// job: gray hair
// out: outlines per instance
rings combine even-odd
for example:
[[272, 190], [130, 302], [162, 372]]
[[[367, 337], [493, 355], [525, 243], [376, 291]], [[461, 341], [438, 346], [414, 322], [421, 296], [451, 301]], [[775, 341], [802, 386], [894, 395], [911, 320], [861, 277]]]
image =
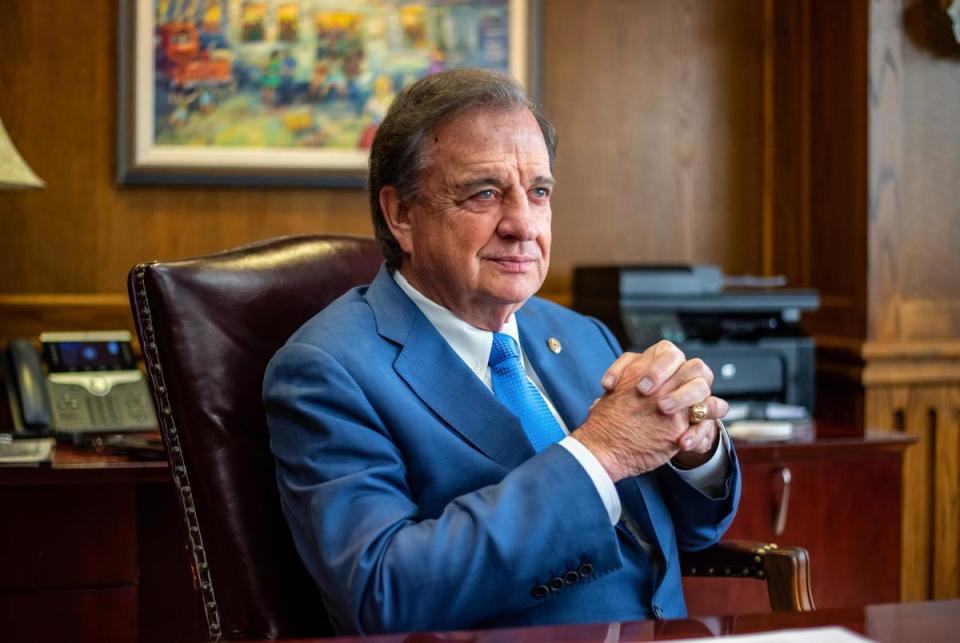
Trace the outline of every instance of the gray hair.
[[405, 88], [396, 96], [375, 135], [370, 152], [368, 185], [375, 235], [381, 247], [388, 269], [395, 271], [400, 265], [404, 253], [390, 230], [380, 206], [379, 196], [382, 188], [389, 185], [395, 186], [400, 207], [407, 207], [419, 194], [421, 176], [424, 169], [423, 148], [429, 132], [474, 109], [505, 111], [518, 108], [528, 109], [536, 119], [545, 142], [551, 167], [555, 159], [557, 140], [555, 129], [540, 109], [528, 99], [522, 87], [513, 79], [498, 73], [481, 69], [453, 69], [426, 77]]

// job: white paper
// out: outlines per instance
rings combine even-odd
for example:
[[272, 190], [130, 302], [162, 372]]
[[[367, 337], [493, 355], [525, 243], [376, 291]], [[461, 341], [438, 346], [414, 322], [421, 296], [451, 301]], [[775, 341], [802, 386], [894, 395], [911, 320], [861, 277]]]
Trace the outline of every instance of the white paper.
[[48, 462], [52, 459], [55, 442], [54, 438], [18, 439], [11, 440], [5, 438], [0, 440], [0, 465], [9, 465]]
[[[861, 643], [873, 641], [842, 627], [832, 626], [826, 627], [781, 630], [752, 634], [723, 636], [723, 643]], [[717, 638], [696, 638], [694, 639], [684, 639], [689, 643], [717, 643]]]

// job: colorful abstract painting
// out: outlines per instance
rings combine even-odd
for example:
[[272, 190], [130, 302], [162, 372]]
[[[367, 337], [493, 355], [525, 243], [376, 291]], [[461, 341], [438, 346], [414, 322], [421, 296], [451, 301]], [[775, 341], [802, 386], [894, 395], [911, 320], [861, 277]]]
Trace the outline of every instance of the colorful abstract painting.
[[393, 97], [404, 86], [427, 75], [452, 67], [482, 67], [512, 74], [524, 83], [526, 72], [527, 2], [506, 0], [141, 0], [130, 20], [130, 44], [134, 65], [132, 166], [262, 169], [282, 174], [285, 168], [302, 175], [313, 169], [343, 174], [363, 170], [371, 140]]

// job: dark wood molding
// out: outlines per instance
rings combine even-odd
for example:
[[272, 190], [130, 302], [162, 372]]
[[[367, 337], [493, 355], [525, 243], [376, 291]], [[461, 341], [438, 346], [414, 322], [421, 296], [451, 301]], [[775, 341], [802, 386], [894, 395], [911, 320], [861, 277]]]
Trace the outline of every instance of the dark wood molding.
[[12, 295], [0, 295], [0, 337], [33, 336], [44, 331], [87, 330], [128, 330], [135, 335], [129, 301], [125, 294], [32, 294]]

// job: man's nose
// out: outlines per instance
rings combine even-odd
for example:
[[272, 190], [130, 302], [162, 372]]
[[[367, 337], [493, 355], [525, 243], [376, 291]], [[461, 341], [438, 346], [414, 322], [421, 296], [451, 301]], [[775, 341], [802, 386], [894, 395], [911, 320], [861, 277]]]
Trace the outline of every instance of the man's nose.
[[540, 229], [543, 224], [542, 216], [530, 203], [525, 192], [519, 190], [519, 194], [511, 193], [503, 202], [501, 218], [498, 228], [500, 236], [524, 241], [536, 239], [540, 233]]

